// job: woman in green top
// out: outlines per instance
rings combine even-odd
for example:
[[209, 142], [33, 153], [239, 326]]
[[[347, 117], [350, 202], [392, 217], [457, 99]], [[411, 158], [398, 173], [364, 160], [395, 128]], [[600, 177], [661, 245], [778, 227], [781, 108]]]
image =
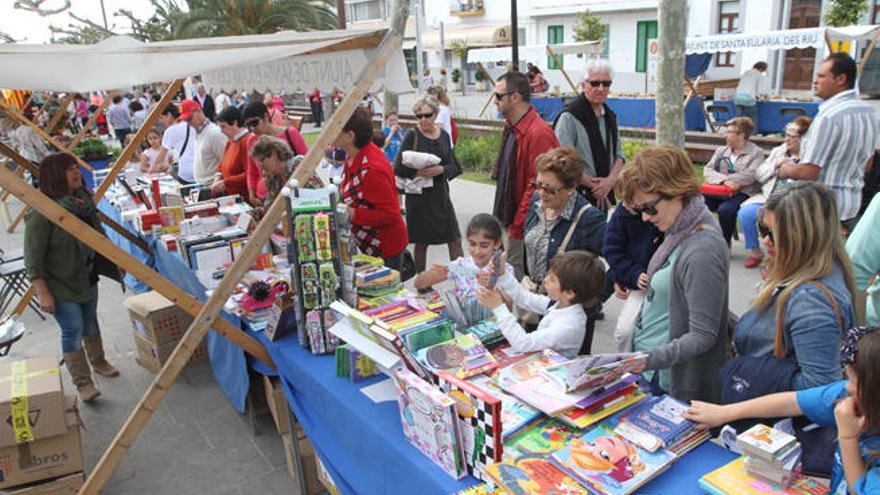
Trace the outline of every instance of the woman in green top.
[[[120, 372], [106, 361], [97, 319], [98, 275], [105, 275], [121, 281], [120, 271], [113, 264], [69, 233], [35, 211], [31, 211], [25, 221], [25, 262], [29, 278], [34, 286], [42, 310], [53, 315], [61, 328], [61, 339], [64, 361], [83, 401], [90, 401], [101, 395], [92, 382], [89, 361], [96, 373], [106, 376], [117, 376]], [[84, 186], [82, 175], [73, 156], [68, 154], [52, 154], [40, 163], [39, 190], [102, 234], [94, 202]]]

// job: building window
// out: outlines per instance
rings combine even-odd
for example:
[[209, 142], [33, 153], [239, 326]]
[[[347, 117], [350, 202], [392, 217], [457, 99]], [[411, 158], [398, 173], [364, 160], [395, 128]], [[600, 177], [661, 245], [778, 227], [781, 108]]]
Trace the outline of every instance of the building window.
[[871, 11], [871, 20], [870, 24], [876, 24], [880, 23], [880, 0], [873, 0], [873, 5]]
[[[731, 33], [739, 30], [739, 0], [723, 1], [719, 3], [718, 33]], [[716, 66], [721, 67], [734, 67], [734, 54], [730, 52], [716, 54]]]
[[[564, 43], [564, 25], [550, 25], [548, 29], [547, 45]], [[550, 69], [557, 69], [562, 68], [554, 62], [554, 58], [548, 55], [547, 68]]]
[[450, 10], [450, 15], [455, 16], [470, 16], [483, 15], [484, 11], [483, 0], [449, 0]]
[[382, 0], [367, 0], [369, 1], [354, 2], [346, 4], [346, 14], [347, 22], [354, 22], [371, 20], [383, 18], [383, 14], [385, 9]]
[[636, 63], [635, 71], [645, 73], [647, 69], [648, 40], [657, 38], [658, 34], [658, 21], [637, 21]]

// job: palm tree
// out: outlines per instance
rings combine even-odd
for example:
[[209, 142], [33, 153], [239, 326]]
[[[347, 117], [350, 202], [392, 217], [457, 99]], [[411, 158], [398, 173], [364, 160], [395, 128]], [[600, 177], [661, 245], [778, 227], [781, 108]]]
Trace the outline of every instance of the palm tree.
[[272, 33], [283, 30], [302, 31], [336, 29], [337, 19], [330, 0], [186, 0], [189, 12], [182, 16], [173, 28], [173, 38], [206, 37]]

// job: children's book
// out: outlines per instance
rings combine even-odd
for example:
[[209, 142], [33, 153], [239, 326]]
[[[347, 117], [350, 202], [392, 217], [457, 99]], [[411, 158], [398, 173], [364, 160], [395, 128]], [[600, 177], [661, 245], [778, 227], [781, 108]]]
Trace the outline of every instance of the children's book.
[[612, 415], [625, 409], [646, 398], [646, 394], [636, 388], [632, 391], [614, 398], [603, 404], [586, 409], [579, 409], [575, 408], [558, 415], [559, 419], [575, 427], [583, 429], [595, 424]]
[[695, 429], [696, 425], [683, 417], [684, 412], [688, 409], [687, 405], [667, 395], [656, 397], [652, 397], [638, 405], [624, 418], [622, 422], [632, 426], [641, 431], [658, 439], [661, 446], [669, 448], [681, 439], [689, 434]]
[[617, 381], [602, 387], [596, 389], [583, 399], [576, 404], [575, 407], [582, 408], [587, 408], [591, 406], [602, 402], [622, 390], [630, 387], [638, 381], [639, 377], [638, 375], [627, 373]]
[[460, 378], [465, 378], [490, 371], [497, 367], [497, 363], [492, 355], [481, 343], [476, 337], [470, 334], [457, 334], [454, 339], [419, 350], [415, 355], [421, 364], [435, 373], [442, 371], [447, 371]]
[[749, 495], [753, 494], [770, 495], [825, 495], [829, 493], [828, 487], [808, 477], [801, 476], [788, 488], [748, 475], [744, 462], [746, 457], [741, 457], [703, 476], [699, 482], [701, 488], [712, 495]]
[[521, 457], [515, 461], [498, 463], [491, 465], [487, 468], [487, 473], [497, 486], [502, 487], [507, 494], [522, 495], [588, 495], [588, 491], [581, 487], [579, 483], [559, 470], [544, 458], [540, 457]]
[[525, 353], [513, 350], [509, 344], [505, 344], [493, 349], [492, 353], [498, 363], [498, 370], [505, 368], [538, 353], [539, 352], [527, 352]]
[[617, 353], [596, 355], [580, 356], [574, 359], [545, 368], [542, 372], [550, 379], [556, 383], [568, 393], [601, 387], [619, 380], [623, 375], [641, 367], [647, 361], [647, 355], [643, 353]]
[[555, 451], [562, 448], [573, 438], [578, 436], [582, 433], [577, 429], [569, 426], [554, 418], [546, 418], [539, 421], [508, 440], [505, 441], [505, 458], [515, 459], [523, 454], [546, 456]]
[[590, 391], [582, 391], [569, 394], [565, 392], [540, 371], [549, 366], [566, 361], [564, 357], [550, 350], [546, 350], [541, 353], [537, 353], [514, 364], [500, 370], [498, 374], [498, 380], [503, 389], [548, 415], [554, 415], [572, 407], [590, 393]]
[[424, 348], [444, 342], [454, 338], [453, 323], [447, 319], [440, 319], [431, 322], [423, 323], [414, 327], [399, 331], [398, 334], [408, 349], [412, 352], [416, 352]]
[[605, 495], [624, 495], [632, 493], [668, 467], [675, 460], [675, 455], [664, 449], [651, 453], [635, 446], [613, 432], [609, 425], [602, 424], [587, 433], [570, 441], [567, 445], [550, 455], [550, 462], [588, 488], [591, 493]]
[[502, 420], [502, 403], [501, 399], [467, 381], [460, 379], [445, 371], [440, 371], [438, 375], [440, 390], [456, 402], [456, 409], [468, 473], [481, 480], [486, 481], [484, 473], [487, 465], [501, 461], [503, 448], [502, 437], [503, 427]]
[[351, 348], [348, 354], [349, 362], [348, 369], [351, 380], [356, 383], [361, 382], [379, 373], [378, 367], [376, 365], [368, 356], [360, 353], [357, 349]]
[[472, 486], [462, 491], [457, 492], [457, 493], [453, 495], [505, 495], [506, 493], [503, 489], [499, 488], [487, 483], [483, 483], [483, 484]]
[[747, 431], [737, 436], [737, 444], [746, 454], [755, 456], [765, 460], [772, 461], [776, 458], [780, 458], [784, 456], [785, 452], [792, 448], [797, 444], [797, 440], [794, 436], [761, 423], [758, 423]]
[[447, 473], [457, 480], [466, 474], [457, 414], [455, 410], [455, 401], [444, 394], [438, 389], [406, 369], [396, 371], [396, 382], [398, 389], [398, 402], [404, 434], [410, 442], [442, 468]]
[[483, 374], [479, 374], [468, 379], [469, 382], [483, 390], [501, 399], [502, 404], [501, 411], [502, 433], [504, 441], [506, 440], [537, 420], [542, 416], [541, 412], [502, 390], [494, 380], [488, 376]]

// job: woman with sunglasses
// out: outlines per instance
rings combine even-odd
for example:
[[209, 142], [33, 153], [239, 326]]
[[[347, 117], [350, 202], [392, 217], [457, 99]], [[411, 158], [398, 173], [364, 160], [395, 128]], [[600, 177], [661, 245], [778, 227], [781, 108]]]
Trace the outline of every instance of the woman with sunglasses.
[[[428, 95], [417, 100], [412, 107], [419, 124], [409, 132], [404, 139], [394, 163], [394, 174], [407, 180], [417, 177], [432, 178], [431, 186], [421, 188], [419, 193], [407, 191], [405, 195], [406, 222], [410, 241], [414, 243], [414, 261], [417, 274], [423, 272], [426, 267], [427, 249], [429, 245], [447, 244], [450, 260], [455, 260], [462, 256], [461, 235], [454, 208], [450, 199], [448, 181], [461, 173], [461, 168], [456, 159], [452, 147], [451, 136], [435, 122], [440, 105], [436, 98]], [[432, 154], [440, 159], [439, 164], [419, 169], [411, 168], [404, 163], [403, 156], [405, 151], [415, 151]]]
[[855, 325], [853, 295], [855, 284], [852, 268], [841, 237], [835, 197], [829, 188], [816, 182], [801, 182], [776, 191], [767, 200], [758, 228], [768, 254], [768, 276], [749, 311], [742, 316], [734, 331], [734, 345], [738, 355], [756, 357], [769, 355], [794, 360], [799, 368], [794, 378], [793, 388], [799, 390], [826, 384], [841, 379], [837, 347], [842, 330]]
[[[526, 269], [530, 280], [540, 288], [547, 273], [550, 261], [558, 253], [577, 250], [588, 251], [598, 256], [602, 253], [606, 222], [604, 213], [590, 204], [576, 189], [582, 174], [581, 158], [578, 150], [572, 147], [562, 147], [552, 149], [538, 156], [536, 163], [536, 177], [531, 186], [536, 191], [532, 197], [525, 225], [525, 235]], [[584, 351], [589, 352], [595, 321], [594, 317], [601, 305], [587, 310], [588, 317]]]
[[717, 372], [724, 360], [727, 341], [729, 260], [718, 223], [706, 206], [690, 159], [679, 149], [667, 146], [649, 146], [636, 155], [621, 173], [625, 203], [645, 221], [653, 223], [664, 235], [664, 240], [649, 261], [647, 273], [649, 284], [633, 337], [633, 350], [648, 353], [645, 376], [655, 393], [667, 392], [680, 400], [717, 400], [719, 391]]
[[776, 186], [777, 173], [782, 163], [787, 159], [797, 162], [799, 158], [801, 139], [809, 127], [812, 119], [805, 116], [800, 116], [787, 125], [785, 129], [785, 142], [773, 149], [768, 157], [755, 171], [755, 177], [756, 183], [761, 185], [761, 191], [751, 196], [741, 205], [737, 215], [745, 240], [745, 248], [751, 252], [744, 264], [745, 268], [754, 268], [760, 265], [763, 260], [763, 253], [760, 246], [757, 228], [758, 218], [758, 213]]
[[[295, 127], [276, 124], [266, 103], [258, 101], [248, 103], [242, 114], [242, 119], [246, 128], [258, 137], [265, 135], [278, 137], [286, 142], [295, 155], [305, 155], [308, 151], [308, 147], [303, 137]], [[260, 166], [250, 166], [248, 170], [247, 181], [248, 189], [256, 192], [255, 199], [261, 201], [267, 193], [267, 189], [263, 183]], [[271, 102], [267, 95], [267, 102]]]
[[725, 185], [731, 190], [731, 196], [705, 196], [706, 204], [711, 211], [717, 212], [724, 239], [730, 245], [736, 226], [737, 213], [741, 204], [754, 195], [760, 193], [762, 187], [756, 181], [755, 174], [758, 167], [764, 160], [763, 150], [749, 140], [755, 127], [749, 117], [736, 117], [726, 122], [725, 139], [725, 146], [719, 147], [704, 168], [705, 181], [710, 184]]

